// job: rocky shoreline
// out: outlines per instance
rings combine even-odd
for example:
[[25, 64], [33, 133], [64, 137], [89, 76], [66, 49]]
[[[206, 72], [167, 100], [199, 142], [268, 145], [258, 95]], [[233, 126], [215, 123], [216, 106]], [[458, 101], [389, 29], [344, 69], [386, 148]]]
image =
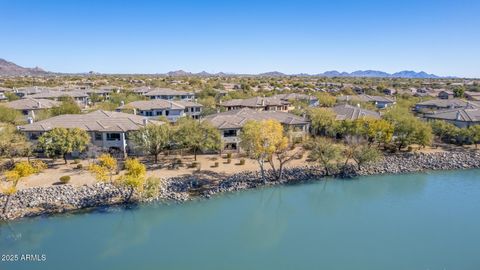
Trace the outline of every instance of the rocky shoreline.
[[[117, 187], [107, 183], [99, 183], [77, 187], [69, 185], [62, 185], [46, 187], [39, 187], [22, 190], [9, 198], [7, 212], [0, 211], [0, 220], [11, 220], [24, 217], [65, 212], [69, 211], [124, 203], [129, 193], [127, 189]], [[154, 198], [143, 199], [135, 198], [132, 202], [142, 202], [156, 200], [174, 201], [179, 202], [196, 198], [208, 198], [217, 193], [235, 191], [282, 184], [292, 184], [320, 180], [325, 177], [325, 171], [317, 166], [305, 166], [286, 169], [282, 181], [273, 181], [267, 171], [267, 181], [263, 180], [257, 172], [247, 172], [225, 176], [213, 174], [194, 174], [183, 177], [176, 177], [165, 179], [164, 184], [160, 187], [158, 196]], [[480, 168], [480, 151], [472, 152], [446, 152], [425, 154], [421, 153], [407, 153], [385, 156], [382, 161], [372, 164], [367, 164], [360, 168], [350, 165], [336, 173], [335, 177], [348, 178], [371, 175], [384, 174], [394, 174], [418, 172], [433, 170], [452, 170], [459, 169]], [[7, 195], [0, 195], [0, 205], [4, 206], [7, 199]]]

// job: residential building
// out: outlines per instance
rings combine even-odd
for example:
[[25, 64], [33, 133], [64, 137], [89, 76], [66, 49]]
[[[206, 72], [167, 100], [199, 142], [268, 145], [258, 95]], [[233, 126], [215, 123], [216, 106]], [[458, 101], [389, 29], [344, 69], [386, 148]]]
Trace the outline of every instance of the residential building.
[[45, 99], [23, 98], [25, 99], [21, 99], [4, 103], [2, 105], [6, 107], [14, 109], [20, 111], [24, 115], [26, 115], [35, 119], [36, 113], [42, 110], [49, 109], [60, 106], [61, 103], [57, 101]]
[[24, 132], [28, 139], [34, 142], [44, 133], [55, 128], [79, 128], [88, 132], [91, 138], [91, 144], [105, 150], [114, 150], [124, 154], [136, 152], [133, 142], [129, 139], [129, 133], [136, 131], [150, 123], [155, 124], [163, 124], [159, 121], [149, 120], [145, 117], [136, 115], [119, 112], [115, 112], [98, 110], [87, 114], [63, 115], [56, 116], [45, 120], [30, 123], [19, 127], [20, 131]]
[[39, 93], [25, 96], [26, 97], [36, 99], [48, 99], [58, 101], [63, 97], [70, 97], [75, 101], [81, 106], [84, 107], [88, 105], [89, 96], [88, 95], [85, 91], [53, 91], [47, 90], [49, 91], [44, 91]]
[[392, 88], [384, 88], [382, 92], [386, 95], [387, 95], [391, 96], [396, 94], [397, 92], [397, 90]]
[[248, 108], [245, 108], [237, 110], [232, 110], [207, 116], [203, 120], [210, 123], [218, 129], [220, 130], [223, 143], [223, 151], [240, 151], [240, 133], [243, 126], [250, 120], [260, 121], [263, 120], [276, 120], [282, 124], [284, 128], [290, 130], [293, 137], [303, 137], [308, 133], [309, 127], [309, 122], [306, 118], [297, 116], [286, 112], [276, 111], [260, 111]]
[[234, 99], [223, 102], [218, 105], [222, 107], [228, 111], [232, 110], [236, 110], [244, 108], [248, 108], [253, 110], [262, 111], [281, 111], [286, 112], [292, 109], [290, 101], [283, 100], [279, 98], [271, 97], [252, 97], [254, 98], [242, 99]]
[[466, 91], [464, 94], [465, 98], [469, 99], [467, 100], [476, 101], [480, 101], [480, 92], [478, 92]]
[[336, 120], [355, 120], [359, 119], [366, 118], [380, 119], [380, 114], [377, 112], [361, 108], [360, 106], [354, 106], [347, 104], [343, 104], [335, 106], [331, 109], [334, 111], [336, 115]]
[[415, 110], [418, 112], [423, 112], [434, 111], [438, 110], [451, 109], [464, 108], [472, 104], [472, 106], [479, 106], [480, 103], [478, 104], [460, 99], [455, 98], [453, 99], [439, 99], [429, 100], [415, 104]]
[[441, 91], [439, 91], [437, 96], [439, 97], [437, 98], [444, 99], [452, 99], [454, 98], [454, 94], [453, 91], [443, 90]]
[[383, 96], [375, 96], [363, 94], [359, 95], [349, 96], [340, 96], [336, 99], [341, 102], [362, 102], [371, 103], [375, 105], [376, 107], [381, 109], [389, 107], [395, 104], [396, 104], [396, 102], [394, 98], [387, 97]]
[[423, 116], [428, 120], [443, 120], [453, 124], [458, 127], [465, 128], [471, 126], [480, 124], [480, 108], [471, 106], [464, 108], [451, 109], [436, 111], [432, 113], [426, 114]]
[[191, 101], [176, 100], [174, 101], [159, 99], [153, 99], [155, 100], [135, 101], [121, 106], [116, 110], [119, 111], [133, 110], [133, 114], [140, 115], [146, 117], [153, 118], [157, 118], [161, 116], [165, 116], [170, 122], [175, 122], [182, 117], [189, 116], [195, 119], [199, 119], [202, 111], [202, 105]]
[[195, 94], [191, 92], [179, 91], [167, 88], [156, 88], [146, 93], [145, 96], [146, 96], [151, 99], [155, 99], [174, 100], [180, 100], [193, 101], [195, 97]]
[[307, 102], [309, 106], [319, 106], [319, 101], [317, 97], [305, 94], [297, 93], [292, 93], [288, 94], [278, 94], [272, 97], [275, 98], [280, 99], [286, 101], [302, 101]]

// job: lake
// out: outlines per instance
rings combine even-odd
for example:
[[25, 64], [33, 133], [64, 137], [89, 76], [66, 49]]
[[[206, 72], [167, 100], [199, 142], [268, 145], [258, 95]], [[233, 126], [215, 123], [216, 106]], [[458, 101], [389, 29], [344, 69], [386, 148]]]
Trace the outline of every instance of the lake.
[[[283, 186], [218, 195], [208, 200], [193, 201], [182, 204], [153, 204], [134, 207], [111, 207], [83, 213], [24, 219], [0, 225], [0, 254], [5, 255], [19, 255], [17, 262], [0, 262], [0, 269], [117, 269], [276, 269], [366, 269], [423, 269], [427, 270], [468, 269], [480, 269], [480, 169], [416, 174], [361, 177], [354, 180], [329, 180], [291, 186]], [[27, 254], [38, 255], [29, 261], [19, 260]]]

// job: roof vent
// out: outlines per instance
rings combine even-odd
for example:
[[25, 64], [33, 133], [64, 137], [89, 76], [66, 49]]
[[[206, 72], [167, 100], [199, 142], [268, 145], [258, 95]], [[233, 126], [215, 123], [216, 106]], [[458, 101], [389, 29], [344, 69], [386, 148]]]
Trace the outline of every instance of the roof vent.
[[33, 124], [34, 121], [32, 117], [28, 117], [27, 120], [28, 124]]

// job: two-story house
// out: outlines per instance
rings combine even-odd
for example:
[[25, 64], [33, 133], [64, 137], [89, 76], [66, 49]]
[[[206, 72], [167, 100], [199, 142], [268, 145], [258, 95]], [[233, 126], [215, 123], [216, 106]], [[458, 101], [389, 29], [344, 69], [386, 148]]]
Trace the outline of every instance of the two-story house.
[[195, 98], [195, 94], [191, 92], [179, 91], [167, 88], [156, 88], [144, 94], [146, 96], [151, 99], [155, 99], [174, 100], [178, 100], [193, 101]]
[[20, 111], [24, 115], [31, 117], [34, 119], [36, 118], [36, 113], [43, 110], [49, 109], [60, 106], [61, 103], [57, 101], [45, 99], [23, 98], [25, 99], [21, 99], [4, 103], [1, 105], [3, 106]]
[[271, 97], [252, 97], [254, 98], [242, 99], [234, 99], [223, 102], [218, 105], [224, 108], [228, 111], [232, 110], [236, 110], [244, 108], [248, 108], [253, 110], [262, 111], [280, 111], [287, 112], [291, 107], [291, 102], [279, 98]]
[[260, 111], [247, 108], [237, 110], [233, 110], [206, 116], [203, 121], [207, 121], [217, 128], [221, 133], [223, 145], [223, 151], [233, 151], [240, 152], [240, 133], [243, 126], [250, 120], [260, 121], [265, 120], [276, 120], [282, 124], [286, 130], [289, 130], [290, 135], [294, 137], [303, 137], [308, 133], [309, 127], [309, 121], [305, 118], [294, 115], [286, 112], [274, 111]]
[[63, 115], [56, 116], [51, 118], [36, 122], [29, 121], [31, 123], [19, 127], [19, 130], [23, 132], [29, 140], [35, 143], [40, 136], [44, 133], [55, 128], [77, 128], [87, 131], [91, 138], [91, 144], [105, 150], [111, 150], [118, 151], [125, 156], [129, 153], [133, 153], [136, 151], [133, 143], [129, 137], [129, 133], [136, 131], [150, 123], [153, 124], [163, 124], [163, 122], [151, 120], [141, 116], [119, 112], [115, 112], [98, 110], [87, 114]]
[[133, 111], [133, 114], [140, 115], [146, 117], [153, 118], [157, 118], [161, 116], [165, 116], [170, 122], [176, 122], [179, 118], [187, 116], [191, 117], [195, 119], [199, 119], [202, 111], [202, 105], [194, 102], [189, 101], [177, 100], [173, 101], [160, 99], [153, 99], [155, 100], [136, 101], [120, 106], [116, 111]]

